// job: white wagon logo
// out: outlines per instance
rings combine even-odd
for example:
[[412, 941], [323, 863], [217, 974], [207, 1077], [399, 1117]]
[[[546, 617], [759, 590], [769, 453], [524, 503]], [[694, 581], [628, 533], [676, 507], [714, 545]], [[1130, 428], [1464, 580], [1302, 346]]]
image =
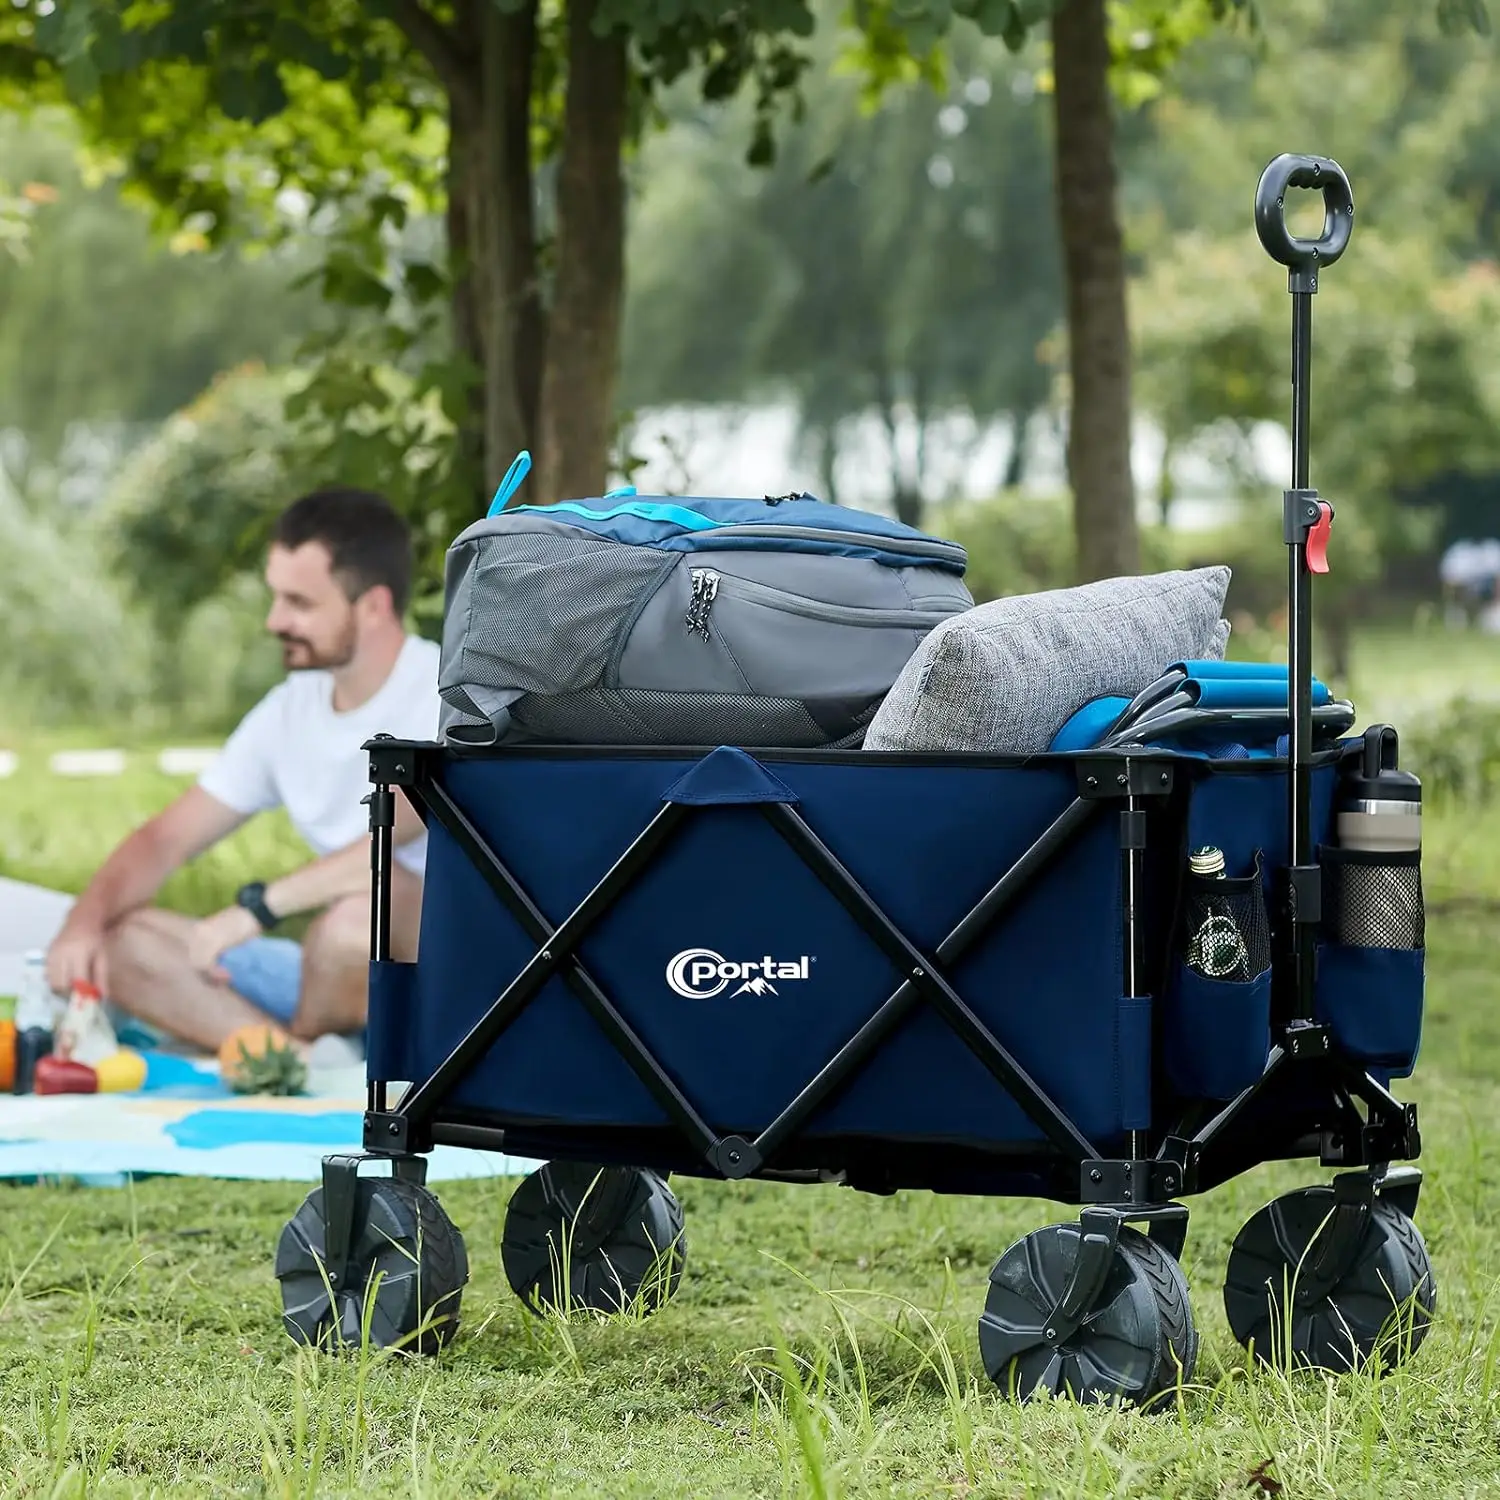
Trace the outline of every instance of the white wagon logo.
[[708, 999], [723, 993], [734, 980], [742, 981], [730, 996], [749, 994], [760, 996], [778, 993], [774, 981], [805, 980], [809, 978], [812, 959], [806, 954], [795, 960], [777, 960], [769, 956], [748, 960], [728, 960], [714, 950], [696, 948], [678, 952], [666, 966], [666, 983], [679, 996], [689, 999]]

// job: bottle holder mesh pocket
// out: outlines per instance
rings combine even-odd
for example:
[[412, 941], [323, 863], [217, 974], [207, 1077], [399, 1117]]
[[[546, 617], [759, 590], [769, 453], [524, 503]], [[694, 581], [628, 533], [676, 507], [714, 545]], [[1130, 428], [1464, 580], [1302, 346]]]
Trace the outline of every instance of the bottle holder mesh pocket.
[[1262, 1075], [1270, 1048], [1271, 934], [1262, 874], [1263, 855], [1257, 850], [1251, 875], [1221, 879], [1186, 874], [1177, 939], [1177, 959], [1166, 995], [1163, 1055], [1168, 1080], [1177, 1091], [1190, 1098], [1218, 1100], [1232, 1098]]
[[1270, 968], [1272, 956], [1270, 927], [1262, 878], [1262, 855], [1256, 851], [1253, 874], [1242, 877], [1213, 878], [1189, 874], [1185, 891], [1180, 956], [1186, 967], [1204, 978], [1236, 982], [1250, 981]]
[[1331, 1028], [1340, 1049], [1387, 1079], [1410, 1074], [1419, 1051], [1424, 1008], [1425, 970], [1425, 919], [1419, 850], [1394, 852], [1325, 847], [1318, 851], [1323, 883], [1315, 1010], [1317, 1019]]
[[1325, 847], [1317, 855], [1323, 871], [1322, 934], [1327, 941], [1360, 948], [1418, 949], [1425, 947], [1425, 914], [1419, 850], [1396, 852], [1355, 850]]

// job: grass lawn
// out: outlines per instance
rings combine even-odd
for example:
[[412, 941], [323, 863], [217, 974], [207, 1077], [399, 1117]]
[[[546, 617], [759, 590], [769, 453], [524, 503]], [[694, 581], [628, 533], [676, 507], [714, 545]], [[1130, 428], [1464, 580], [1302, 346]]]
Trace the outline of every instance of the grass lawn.
[[[1329, 1176], [1313, 1163], [1265, 1165], [1195, 1200], [1184, 1264], [1203, 1341], [1194, 1385], [1156, 1416], [1053, 1404], [1012, 1407], [987, 1384], [976, 1351], [976, 1324], [991, 1263], [1021, 1233], [1070, 1214], [1058, 1205], [908, 1193], [888, 1200], [839, 1189], [683, 1181], [689, 1264], [677, 1299], [644, 1322], [533, 1319], [509, 1293], [499, 1262], [499, 1230], [512, 1182], [440, 1184], [441, 1199], [466, 1236], [472, 1268], [459, 1340], [435, 1362], [383, 1356], [329, 1360], [296, 1349], [282, 1332], [271, 1260], [278, 1232], [309, 1186], [152, 1180], [121, 1190], [0, 1186], [0, 1486], [5, 1494], [490, 1494], [596, 1496], [820, 1495], [1476, 1497], [1500, 1493], [1500, 1030], [1495, 951], [1500, 932], [1500, 808], [1433, 815], [1428, 832], [1429, 1008], [1421, 1067], [1397, 1092], [1422, 1106], [1425, 1182], [1418, 1217], [1439, 1277], [1439, 1320], [1410, 1366], [1383, 1380], [1250, 1370], [1226, 1326], [1219, 1290], [1230, 1240], [1246, 1218], [1275, 1193]], [[166, 777], [135, 769], [119, 780], [62, 784], [23, 773], [0, 785], [0, 872], [75, 889], [110, 842], [173, 789]], [[184, 909], [212, 910], [248, 868], [264, 873], [297, 857], [275, 821], [248, 830], [168, 892]]]

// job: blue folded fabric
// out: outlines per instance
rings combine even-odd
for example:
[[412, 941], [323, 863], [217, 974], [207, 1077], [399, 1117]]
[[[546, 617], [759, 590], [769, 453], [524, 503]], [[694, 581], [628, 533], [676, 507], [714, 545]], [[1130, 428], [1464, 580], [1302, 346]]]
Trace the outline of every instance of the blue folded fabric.
[[[1174, 662], [1167, 673], [1182, 672], [1188, 681], [1183, 685], [1198, 694], [1197, 700], [1202, 707], [1234, 709], [1283, 706], [1287, 703], [1289, 668], [1283, 663], [1200, 660]], [[1316, 707], [1332, 702], [1332, 695], [1326, 686], [1314, 677], [1312, 684], [1312, 701]]]
[[[1227, 678], [1189, 679], [1188, 690], [1196, 692], [1198, 705], [1205, 708], [1240, 709], [1286, 707], [1288, 699], [1288, 680], [1284, 675], [1280, 679], [1239, 677]], [[1312, 686], [1312, 702], [1315, 707], [1325, 705], [1331, 701], [1331, 693], [1325, 685], [1314, 679]]]
[[1129, 705], [1131, 699], [1111, 696], [1093, 700], [1075, 712], [1056, 733], [1049, 747], [1050, 752], [1069, 752], [1092, 747], [1098, 744], [1119, 716]]
[[1217, 660], [1191, 660], [1174, 663], [1167, 669], [1168, 673], [1179, 671], [1199, 680], [1210, 678], [1278, 678], [1284, 682], [1289, 674], [1287, 664]]
[[[1287, 709], [1290, 677], [1285, 663], [1206, 661], [1181, 661], [1170, 666], [1164, 675], [1185, 674], [1173, 691], [1187, 693], [1198, 707], [1207, 710]], [[1108, 696], [1093, 700], [1075, 712], [1056, 733], [1048, 748], [1053, 753], [1067, 753], [1096, 746], [1133, 700], [1119, 696]], [[1214, 759], [1273, 753], [1237, 740], [1223, 742], [1226, 753], [1211, 755]], [[1312, 684], [1312, 702], [1315, 707], [1329, 704], [1334, 699], [1328, 687], [1314, 677]], [[1190, 743], [1182, 733], [1171, 736], [1173, 744], [1187, 750]], [[1147, 721], [1154, 710], [1146, 710]]]

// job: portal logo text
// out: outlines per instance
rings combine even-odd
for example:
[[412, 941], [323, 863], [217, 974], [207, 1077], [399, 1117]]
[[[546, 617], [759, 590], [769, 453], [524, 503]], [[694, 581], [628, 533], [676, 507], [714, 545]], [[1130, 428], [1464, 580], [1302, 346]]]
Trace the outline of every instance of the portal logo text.
[[761, 996], [778, 993], [774, 981], [807, 980], [810, 976], [811, 957], [805, 955], [795, 960], [777, 960], [769, 956], [744, 961], [728, 960], [713, 950], [696, 948], [680, 952], [671, 959], [666, 968], [667, 985], [678, 995], [688, 999], [708, 999], [723, 993], [734, 981], [741, 981], [731, 995], [751, 994]]

